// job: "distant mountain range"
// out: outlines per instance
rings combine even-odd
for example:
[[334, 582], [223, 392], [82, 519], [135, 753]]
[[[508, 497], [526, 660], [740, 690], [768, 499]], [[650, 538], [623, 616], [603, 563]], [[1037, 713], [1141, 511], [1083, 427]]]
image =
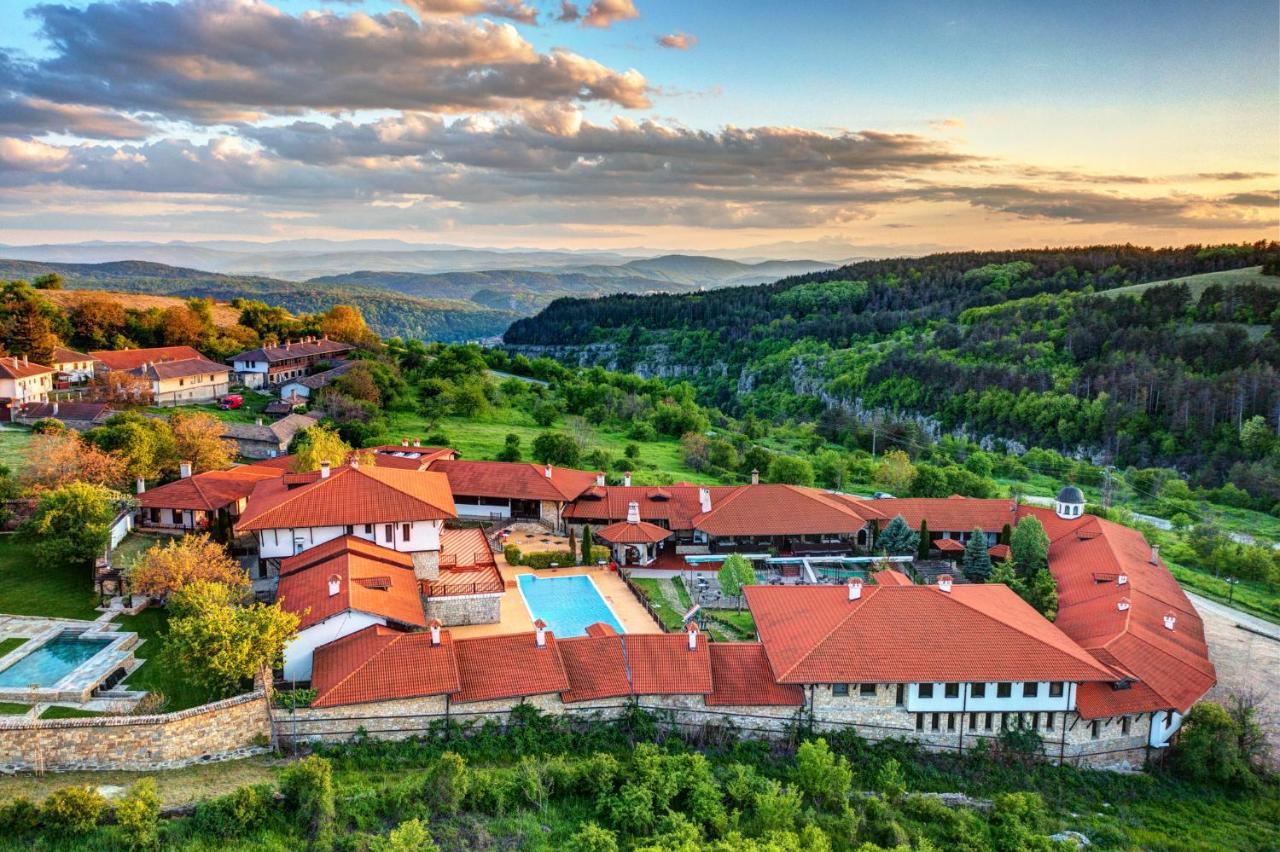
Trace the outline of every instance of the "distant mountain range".
[[1, 247], [0, 274], [13, 279], [57, 271], [76, 287], [165, 295], [210, 296], [224, 301], [242, 295], [300, 311], [317, 310], [334, 303], [354, 301], [364, 309], [370, 324], [383, 334], [449, 340], [499, 336], [516, 317], [533, 315], [559, 297], [589, 298], [614, 294], [686, 293], [704, 289], [765, 283], [793, 275], [830, 270], [834, 264], [809, 260], [768, 260], [749, 262], [702, 255], [667, 254], [643, 258], [612, 252], [477, 249], [446, 245], [419, 246], [394, 240], [294, 240], [271, 243], [216, 241], [202, 243], [104, 242]]

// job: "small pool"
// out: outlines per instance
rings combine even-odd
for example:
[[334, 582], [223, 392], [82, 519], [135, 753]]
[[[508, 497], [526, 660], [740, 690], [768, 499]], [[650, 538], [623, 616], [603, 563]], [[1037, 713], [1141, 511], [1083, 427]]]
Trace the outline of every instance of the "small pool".
[[586, 635], [586, 626], [598, 622], [609, 624], [620, 633], [624, 632], [622, 625], [589, 577], [583, 575], [556, 577], [540, 577], [522, 573], [518, 578], [518, 586], [533, 620], [541, 618], [557, 638]]
[[34, 685], [42, 687], [51, 687], [107, 646], [112, 641], [112, 637], [92, 638], [82, 638], [78, 633], [64, 632], [32, 651], [4, 670], [0, 670], [0, 688], [24, 688]]

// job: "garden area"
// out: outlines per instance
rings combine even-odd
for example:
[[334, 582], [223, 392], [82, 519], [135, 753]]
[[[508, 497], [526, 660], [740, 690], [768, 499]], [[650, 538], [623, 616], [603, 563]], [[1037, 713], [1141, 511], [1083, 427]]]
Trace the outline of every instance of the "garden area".
[[99, 600], [93, 590], [90, 571], [87, 567], [38, 558], [33, 544], [22, 541], [15, 535], [2, 535], [0, 539], [0, 613], [73, 619], [92, 620], [100, 614], [95, 610]]
[[[684, 626], [683, 617], [693, 606], [693, 601], [682, 577], [677, 576], [670, 578], [633, 578], [629, 581], [639, 590], [666, 631], [673, 632], [682, 630]], [[755, 639], [755, 622], [749, 610], [742, 610], [702, 607], [697, 617], [700, 624], [715, 641], [750, 641]]]

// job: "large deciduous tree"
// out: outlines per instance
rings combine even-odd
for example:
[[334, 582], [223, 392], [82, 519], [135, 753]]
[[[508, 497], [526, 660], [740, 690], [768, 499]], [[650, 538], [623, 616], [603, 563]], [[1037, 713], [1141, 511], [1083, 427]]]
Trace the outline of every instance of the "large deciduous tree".
[[219, 583], [246, 592], [248, 584], [248, 578], [244, 569], [227, 552], [224, 547], [205, 534], [185, 536], [156, 545], [145, 551], [128, 572], [128, 578], [132, 591], [163, 600], [196, 581]]
[[756, 574], [749, 561], [740, 554], [734, 554], [728, 555], [717, 574], [717, 578], [723, 594], [736, 598], [740, 610], [741, 604], [742, 590], [744, 586], [756, 584], [757, 580]]
[[354, 450], [333, 429], [322, 425], [316, 425], [305, 430], [300, 434], [296, 444], [292, 449], [294, 456], [290, 468], [295, 472], [316, 471], [325, 460], [335, 467], [344, 464]]
[[112, 453], [108, 453], [87, 442], [76, 432], [65, 431], [34, 435], [28, 450], [28, 458], [20, 474], [21, 483], [34, 490], [55, 489], [77, 481], [114, 489], [124, 487], [128, 478], [128, 466], [126, 460]]
[[175, 450], [180, 460], [190, 461], [195, 471], [223, 470], [229, 467], [236, 456], [237, 446], [234, 440], [224, 438], [225, 424], [214, 415], [202, 412], [177, 412], [170, 416], [169, 422], [173, 433]]
[[873, 476], [874, 483], [882, 490], [899, 495], [904, 495], [910, 492], [916, 473], [915, 468], [907, 454], [903, 451], [894, 449], [885, 452]]
[[36, 554], [42, 560], [60, 564], [89, 564], [104, 554], [110, 539], [110, 527], [123, 503], [123, 496], [102, 486], [84, 482], [72, 482], [44, 492], [40, 497], [33, 515], [22, 524], [20, 531], [24, 537], [34, 542]]

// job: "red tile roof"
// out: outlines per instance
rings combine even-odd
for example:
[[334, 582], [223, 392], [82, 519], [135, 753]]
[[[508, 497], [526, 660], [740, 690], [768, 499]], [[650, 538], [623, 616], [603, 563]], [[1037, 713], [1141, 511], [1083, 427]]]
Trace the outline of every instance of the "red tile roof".
[[1006, 499], [982, 499], [959, 497], [943, 498], [893, 498], [873, 501], [889, 520], [900, 514], [911, 528], [918, 529], [922, 521], [927, 520], [929, 530], [934, 533], [966, 533], [980, 527], [984, 532], [999, 533], [1005, 524], [1015, 525], [1019, 516], [1013, 512], [1013, 501]]
[[1009, 545], [1003, 544], [997, 544], [989, 548], [988, 552], [991, 558], [995, 560], [1007, 560], [1011, 555], [1011, 549]]
[[615, 523], [598, 530], [595, 534], [601, 540], [612, 543], [623, 544], [650, 544], [660, 542], [673, 535], [671, 531], [647, 522], [631, 523], [624, 521]]
[[150, 489], [137, 496], [139, 505], [145, 508], [172, 508], [188, 510], [216, 511], [249, 496], [260, 480], [279, 478], [281, 471], [270, 468], [248, 465], [244, 465], [221, 471], [207, 471]]
[[306, 339], [287, 342], [281, 345], [264, 347], [243, 352], [233, 356], [228, 361], [256, 361], [279, 362], [298, 358], [319, 357], [349, 353], [356, 348], [353, 344], [326, 338], [318, 339]]
[[365, 466], [335, 468], [329, 477], [288, 489], [282, 478], [263, 481], [255, 488], [236, 528], [240, 531], [448, 519], [457, 517], [447, 480], [440, 474], [427, 471], [408, 471]]
[[92, 360], [91, 356], [87, 354], [61, 346], [57, 346], [52, 349], [53, 355], [52, 360], [54, 364], [84, 362]]
[[558, 643], [552, 632], [546, 631], [546, 646], [538, 647], [532, 632], [459, 640], [454, 643], [463, 689], [453, 700], [460, 703], [564, 692], [571, 688], [560, 653]]
[[151, 380], [162, 380], [206, 374], [228, 373], [231, 369], [226, 366], [209, 360], [201, 356], [195, 358], [158, 362], [151, 364], [141, 365], [126, 372]]
[[365, 702], [457, 693], [462, 688], [453, 644], [449, 631], [442, 631], [440, 645], [432, 646], [430, 632], [406, 633], [375, 625], [316, 648], [313, 659], [312, 685], [317, 691], [313, 707], [326, 707]]
[[[660, 489], [650, 486], [594, 486], [586, 490], [564, 513], [566, 519], [599, 523], [626, 521], [629, 503], [636, 502], [639, 508], [641, 520], [665, 526], [673, 530], [692, 530], [694, 517], [701, 514], [699, 495], [700, 486], [685, 484], [666, 486]], [[713, 506], [744, 486], [702, 486], [709, 490]]]
[[466, 528], [447, 528], [441, 531], [440, 537], [442, 558], [447, 556], [452, 557], [454, 564], [459, 566], [482, 565], [495, 565], [496, 561], [483, 530], [473, 527]]
[[592, 635], [592, 624], [587, 636], [568, 638], [558, 642], [570, 688], [562, 693], [562, 701], [574, 702], [631, 696], [632, 692], [622, 638], [615, 631], [609, 634]]
[[21, 379], [55, 372], [52, 368], [15, 356], [0, 357], [0, 377], [11, 379]]
[[955, 585], [949, 594], [934, 586], [867, 586], [858, 600], [849, 601], [845, 587], [748, 587], [745, 592], [773, 671], [783, 683], [997, 681], [1072, 681], [1113, 680], [1116, 676], [1004, 585]]
[[623, 634], [633, 691], [638, 695], [685, 694], [709, 694], [713, 688], [708, 647], [710, 643], [703, 634], [698, 637], [696, 650], [689, 650], [687, 634], [681, 633], [667, 634]]
[[344, 535], [314, 546], [300, 553], [281, 560], [280, 571], [282, 575], [303, 569], [348, 552], [369, 559], [383, 562], [392, 566], [413, 568], [412, 555], [394, 550], [354, 535]]
[[914, 584], [911, 578], [902, 572], [892, 569], [885, 569], [875, 572], [872, 577], [877, 585], [888, 585], [909, 586]]
[[[343, 612], [356, 611], [381, 617], [400, 624], [423, 627], [427, 624], [417, 580], [413, 571], [411, 558], [389, 550], [387, 555], [367, 555], [370, 544], [351, 535], [335, 540], [343, 543], [338, 548], [330, 544], [325, 549], [328, 556], [307, 560], [305, 552], [282, 563], [277, 599], [283, 609], [300, 615], [300, 631]], [[329, 594], [329, 581], [338, 578], [338, 594]]]
[[880, 518], [879, 510], [868, 502], [837, 496], [815, 489], [789, 485], [764, 484], [740, 487], [717, 503], [713, 500], [711, 510], [693, 518], [693, 527], [714, 536], [826, 534], [855, 533], [865, 527], [869, 519]]
[[769, 664], [763, 646], [759, 643], [737, 643], [715, 642], [709, 644], [713, 688], [704, 701], [709, 706], [723, 705], [736, 706], [802, 706], [804, 702], [803, 692], [800, 686], [777, 683]]
[[193, 359], [203, 359], [201, 353], [189, 346], [169, 346], [145, 349], [107, 350], [92, 351], [88, 353], [93, 359], [103, 364], [112, 370], [123, 371], [135, 369], [149, 362], [179, 361]]
[[534, 463], [475, 461], [442, 458], [430, 463], [429, 471], [446, 474], [453, 494], [468, 496], [478, 496], [560, 502], [569, 502], [596, 483], [596, 473], [552, 466], [550, 478], [546, 474], [546, 466]]
[[432, 462], [442, 459], [454, 459], [457, 454], [454, 449], [442, 447], [421, 447], [394, 445], [384, 445], [365, 449], [373, 454], [375, 464], [380, 467], [390, 467], [403, 469], [422, 470], [427, 469]]
[[932, 546], [942, 552], [963, 552], [965, 549], [965, 545], [958, 541], [953, 539], [944, 537], [935, 540], [931, 542]]

